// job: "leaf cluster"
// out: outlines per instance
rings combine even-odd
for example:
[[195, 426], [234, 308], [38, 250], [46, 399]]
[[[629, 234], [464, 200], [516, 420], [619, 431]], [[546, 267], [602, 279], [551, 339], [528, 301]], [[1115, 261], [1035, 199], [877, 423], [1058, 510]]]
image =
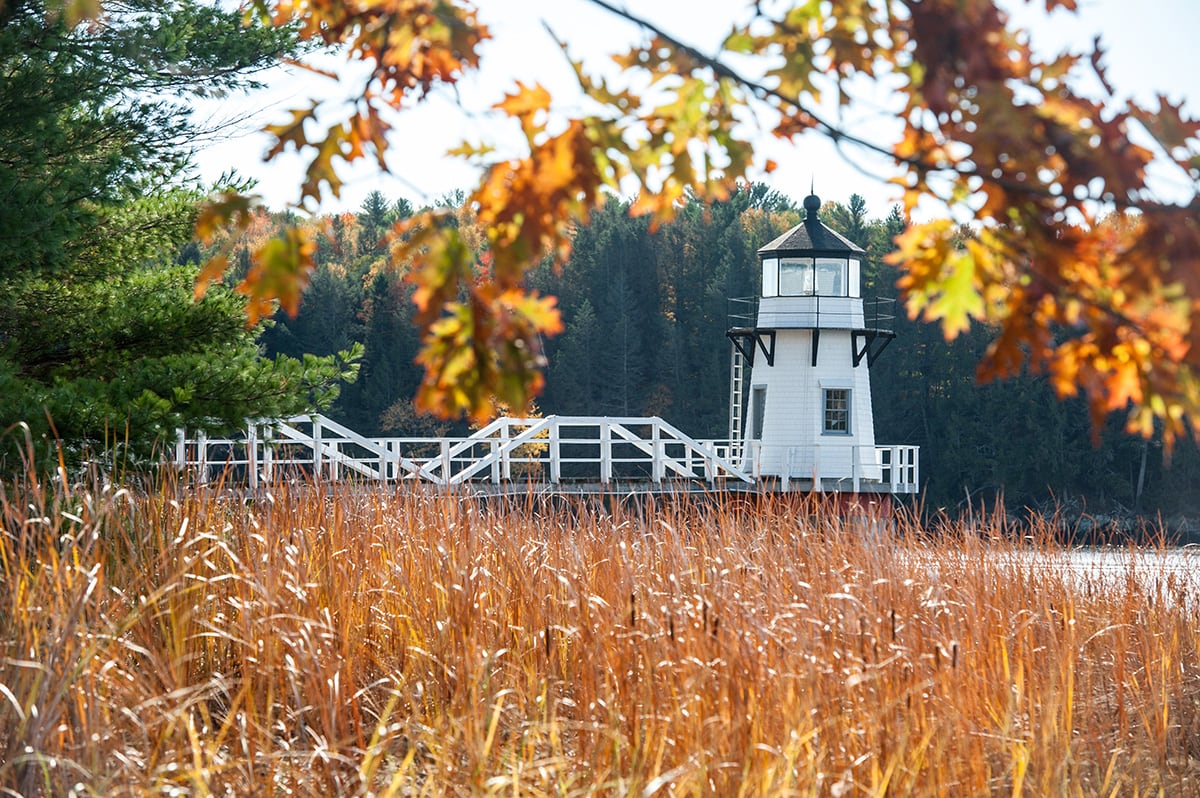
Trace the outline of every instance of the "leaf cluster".
[[[661, 224], [687, 194], [722, 199], [754, 164], [753, 135], [763, 128], [788, 141], [813, 130], [838, 142], [850, 154], [864, 150], [886, 155], [898, 166], [906, 213], [924, 197], [938, 198], [969, 224], [969, 235], [945, 219], [910, 225], [896, 255], [909, 313], [940, 322], [950, 339], [980, 321], [997, 331], [979, 366], [980, 378], [1005, 377], [1027, 367], [1048, 374], [1060, 396], [1085, 395], [1097, 427], [1107, 413], [1129, 409], [1128, 427], [1148, 436], [1158, 423], [1170, 444], [1200, 411], [1200, 332], [1190, 321], [1200, 299], [1196, 186], [1200, 175], [1200, 123], [1164, 96], [1153, 106], [1116, 98], [1106, 76], [1099, 41], [1091, 54], [1040, 56], [996, 0], [846, 0], [753, 6], [753, 17], [733, 29], [717, 54], [702, 54], [665, 30], [603, 0], [591, 2], [642, 27], [646, 39], [615, 57], [623, 72], [615, 81], [574, 64], [587, 110], [562, 110], [543, 87], [518, 85], [493, 108], [523, 131], [528, 151], [517, 158], [496, 159], [489, 143], [461, 145], [452, 152], [484, 167], [481, 182], [467, 197], [487, 243], [485, 259], [433, 211], [399, 223], [393, 258], [415, 284], [427, 374], [421, 404], [445, 412], [482, 413], [489, 392], [517, 405], [539, 387], [537, 339], [561, 324], [551, 304], [521, 288], [523, 277], [544, 258], [565, 263], [575, 225], [585, 222], [609, 192], [637, 187], [634, 209]], [[270, 128], [277, 153], [293, 147], [310, 159], [301, 194], [306, 203], [340, 191], [336, 165], [373, 154], [383, 169], [389, 127], [383, 113], [406, 109], [470, 71], [482, 68], [479, 45], [490, 35], [466, 0], [419, 0], [359, 7], [332, 0], [255, 0], [260, 17], [370, 66], [349, 118], [315, 132], [317, 105], [296, 110], [288, 123]], [[252, 317], [270, 295], [291, 303], [313, 265], [298, 242], [273, 242], [240, 290], [250, 296]], [[894, 141], [839, 127], [819, 112], [825, 96], [848, 106], [862, 85], [893, 91], [900, 134]], [[1191, 196], [1179, 205], [1159, 198], [1147, 180], [1150, 163], [1160, 163], [1185, 179]], [[216, 200], [200, 230], [236, 218], [245, 199]], [[1105, 93], [1091, 98], [1074, 88], [1082, 75], [1095, 76]], [[1076, 12], [1075, 0], [1047, 0], [1046, 11]], [[215, 260], [204, 281], [227, 267]]]

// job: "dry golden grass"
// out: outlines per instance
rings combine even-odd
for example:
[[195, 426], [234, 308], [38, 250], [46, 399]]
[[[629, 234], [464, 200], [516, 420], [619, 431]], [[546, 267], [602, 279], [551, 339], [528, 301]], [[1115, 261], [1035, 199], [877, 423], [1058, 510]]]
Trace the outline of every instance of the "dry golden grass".
[[27, 482], [5, 488], [0, 558], [0, 793], [27, 795], [831, 795], [1186, 795], [1200, 793], [1196, 582], [1180, 576], [1154, 580], [1154, 559], [1133, 557], [1119, 580], [1069, 570], [1053, 543], [1005, 542], [1002, 518], [926, 532], [904, 523], [869, 534], [801, 500], [648, 502], [634, 508], [584, 503], [508, 506], [388, 489], [280, 485], [251, 499], [163, 484], [140, 492], [96, 487], [54, 491]]

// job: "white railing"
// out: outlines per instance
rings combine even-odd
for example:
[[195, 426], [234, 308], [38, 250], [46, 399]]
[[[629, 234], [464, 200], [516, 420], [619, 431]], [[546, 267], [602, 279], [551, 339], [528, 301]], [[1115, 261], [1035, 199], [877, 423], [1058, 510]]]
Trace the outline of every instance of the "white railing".
[[380, 481], [419, 481], [441, 486], [487, 483], [541, 482], [545, 483], [639, 481], [661, 484], [665, 480], [754, 482], [731, 458], [730, 442], [697, 441], [658, 417], [593, 417], [499, 418], [465, 438], [367, 438], [321, 415], [249, 423], [243, 436], [221, 439], [178, 433], [174, 461], [177, 468], [194, 470], [201, 482], [211, 479], [214, 469], [230, 469], [235, 478], [243, 478], [251, 486], [290, 475], [310, 475], [326, 479], [355, 478]]
[[817, 492], [825, 490], [902, 494], [919, 493], [919, 447], [908, 445], [851, 445], [821, 444], [805, 447], [787, 447], [781, 462], [764, 456], [765, 446], [760, 442], [751, 442], [748, 453], [749, 461], [746, 466], [755, 479], [773, 476], [780, 478], [782, 491], [790, 491], [794, 480]]
[[890, 493], [917, 493], [919, 489], [919, 447], [909, 445], [875, 446], [878, 463], [882, 466], [881, 481], [890, 486]]

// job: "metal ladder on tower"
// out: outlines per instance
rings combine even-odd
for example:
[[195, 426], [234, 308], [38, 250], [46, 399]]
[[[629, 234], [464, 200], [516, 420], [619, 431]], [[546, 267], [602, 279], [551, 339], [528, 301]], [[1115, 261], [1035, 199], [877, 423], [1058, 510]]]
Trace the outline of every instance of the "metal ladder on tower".
[[731, 448], [731, 460], [737, 462], [741, 460], [744, 437], [744, 403], [745, 358], [738, 347], [732, 346], [731, 352], [729, 416], [729, 436]]

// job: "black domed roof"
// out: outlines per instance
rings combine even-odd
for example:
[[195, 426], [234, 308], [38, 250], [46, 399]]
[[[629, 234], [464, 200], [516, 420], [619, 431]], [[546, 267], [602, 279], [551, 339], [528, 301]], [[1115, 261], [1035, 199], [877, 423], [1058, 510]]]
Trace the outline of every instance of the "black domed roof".
[[820, 222], [817, 213], [822, 202], [815, 194], [811, 194], [802, 202], [806, 212], [805, 221], [789, 230], [758, 250], [759, 256], [777, 256], [836, 255], [845, 256], [865, 254], [864, 250]]

